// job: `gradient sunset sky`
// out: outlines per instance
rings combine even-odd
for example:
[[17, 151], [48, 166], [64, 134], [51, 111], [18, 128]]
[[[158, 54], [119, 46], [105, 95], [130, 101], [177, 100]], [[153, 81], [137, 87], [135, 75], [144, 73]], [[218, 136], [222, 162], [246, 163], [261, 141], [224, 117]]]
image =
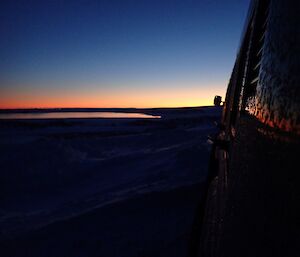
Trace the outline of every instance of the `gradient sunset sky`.
[[214, 95], [224, 95], [236, 55], [244, 22], [250, 0], [120, 0], [52, 1], [9, 0], [0, 2], [0, 108], [109, 107], [168, 107], [212, 105]]

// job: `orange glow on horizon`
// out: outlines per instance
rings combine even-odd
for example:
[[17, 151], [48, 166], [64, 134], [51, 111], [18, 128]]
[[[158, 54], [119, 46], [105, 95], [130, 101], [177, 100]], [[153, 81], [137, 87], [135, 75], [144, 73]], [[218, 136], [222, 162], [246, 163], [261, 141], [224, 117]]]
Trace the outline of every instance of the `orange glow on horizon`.
[[215, 85], [205, 89], [200, 88], [179, 89], [177, 88], [173, 90], [167, 89], [144, 89], [113, 92], [103, 92], [95, 90], [91, 92], [71, 90], [60, 92], [55, 91], [49, 92], [44, 91], [36, 92], [25, 91], [11, 92], [1, 92], [0, 97], [0, 109], [36, 108], [144, 108], [167, 107], [181, 107], [204, 106], [213, 105], [213, 99], [215, 95], [224, 95], [225, 91], [225, 88], [215, 87]]

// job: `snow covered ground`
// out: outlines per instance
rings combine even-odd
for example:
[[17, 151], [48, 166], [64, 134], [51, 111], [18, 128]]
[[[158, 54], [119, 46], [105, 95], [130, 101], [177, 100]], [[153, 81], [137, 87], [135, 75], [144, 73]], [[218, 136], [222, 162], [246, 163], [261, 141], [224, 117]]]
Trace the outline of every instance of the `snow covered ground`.
[[0, 121], [0, 246], [5, 256], [119, 256], [185, 256], [195, 210], [206, 174], [210, 147], [207, 142], [206, 137], [216, 131], [214, 121], [220, 120], [220, 109], [212, 107], [199, 108], [169, 109], [151, 109], [141, 111], [147, 114], [160, 115], [162, 119], [80, 119]]

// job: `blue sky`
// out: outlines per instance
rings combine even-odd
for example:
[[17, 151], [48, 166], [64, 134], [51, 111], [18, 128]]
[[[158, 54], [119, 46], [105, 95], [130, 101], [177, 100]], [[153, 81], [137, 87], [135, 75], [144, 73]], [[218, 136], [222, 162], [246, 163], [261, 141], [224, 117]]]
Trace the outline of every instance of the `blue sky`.
[[[141, 98], [144, 93], [157, 98], [156, 94], [162, 91], [168, 105], [198, 105], [196, 100], [182, 99], [182, 103], [177, 102], [183, 91], [199, 96], [199, 106], [215, 93], [224, 94], [234, 62], [249, 2], [248, 0], [205, 0], [201, 1], [177, 0], [168, 1], [164, 0], [108, 0], [106, 1], [8, 1], [1, 3], [0, 30], [2, 37], [0, 44], [0, 100], [10, 107], [44, 107], [48, 104], [39, 104], [39, 99], [46, 100], [49, 95], [53, 98], [66, 94], [70, 107], [103, 107], [107, 106], [134, 107], [152, 107], [160, 103], [148, 96], [145, 106], [141, 106], [140, 100], [135, 102], [134, 94], [140, 92], [136, 97]], [[52, 100], [48, 107], [58, 107], [62, 103]], [[120, 91], [122, 96], [129, 99], [123, 103], [119, 101]], [[89, 94], [93, 94], [94, 100], [88, 104]], [[79, 96], [82, 92], [85, 97], [81, 104]], [[104, 97], [111, 100], [111, 104], [104, 103]], [[165, 105], [163, 96], [161, 106]], [[99, 95], [97, 101], [95, 94]], [[168, 96], [168, 90], [172, 96]]]

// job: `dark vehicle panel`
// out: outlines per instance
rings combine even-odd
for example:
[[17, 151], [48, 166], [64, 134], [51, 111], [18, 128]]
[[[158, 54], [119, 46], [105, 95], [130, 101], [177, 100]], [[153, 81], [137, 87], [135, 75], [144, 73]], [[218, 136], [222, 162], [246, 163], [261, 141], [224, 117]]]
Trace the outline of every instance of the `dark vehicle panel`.
[[201, 234], [198, 253], [193, 256], [231, 256], [298, 256], [300, 251], [300, 207], [299, 171], [300, 101], [300, 30], [300, 5], [298, 1], [269, 0], [271, 1], [252, 1], [241, 44], [229, 83], [225, 102], [223, 106], [223, 114], [219, 132], [214, 141], [210, 172], [211, 176]]

